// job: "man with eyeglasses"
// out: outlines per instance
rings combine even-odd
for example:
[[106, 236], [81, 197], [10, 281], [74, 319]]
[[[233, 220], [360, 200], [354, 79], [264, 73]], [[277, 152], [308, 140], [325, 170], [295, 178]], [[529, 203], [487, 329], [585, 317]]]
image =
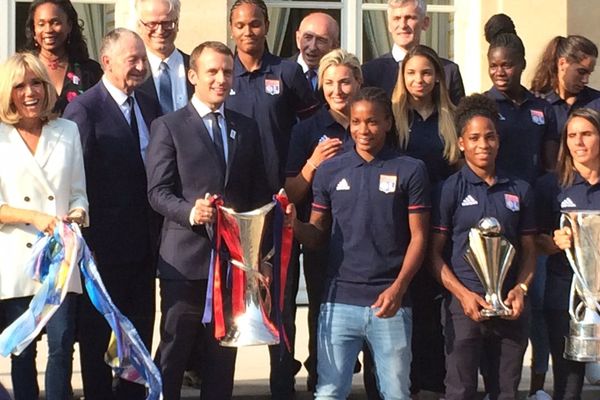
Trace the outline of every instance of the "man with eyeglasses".
[[144, 42], [147, 52], [151, 75], [142, 85], [139, 90], [158, 100], [161, 106], [162, 113], [166, 114], [184, 107], [193, 93], [193, 88], [187, 79], [187, 73], [189, 66], [189, 56], [176, 48], [174, 43], [178, 33], [178, 21], [181, 7], [180, 0], [136, 0], [135, 7], [138, 19], [137, 30]]

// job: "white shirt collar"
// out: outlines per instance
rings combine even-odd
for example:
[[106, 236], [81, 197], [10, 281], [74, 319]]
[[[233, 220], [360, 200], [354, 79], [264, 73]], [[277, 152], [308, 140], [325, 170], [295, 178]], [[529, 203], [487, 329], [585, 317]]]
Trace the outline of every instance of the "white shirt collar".
[[396, 62], [401, 62], [405, 57], [407, 53], [407, 51], [401, 48], [396, 44], [394, 44], [392, 50], [392, 55]]
[[123, 105], [126, 102], [129, 95], [113, 85], [105, 75], [102, 76], [102, 81], [107, 90], [111, 96], [119, 106]]
[[[214, 111], [195, 96], [192, 96], [191, 103], [201, 118], [204, 118], [210, 113]], [[224, 104], [221, 104], [219, 108], [215, 111], [213, 112], [219, 112], [224, 119]]]
[[304, 74], [306, 74], [309, 69], [310, 69], [309, 67], [304, 60], [302, 56], [302, 53], [299, 53], [297, 58], [297, 62], [302, 68]]
[[158, 74], [159, 68], [160, 63], [164, 61], [168, 65], [170, 70], [174, 70], [180, 63], [183, 63], [183, 57], [179, 51], [176, 48], [167, 58], [163, 59], [151, 52], [152, 51], [147, 50], [147, 55], [151, 70], [154, 76]]

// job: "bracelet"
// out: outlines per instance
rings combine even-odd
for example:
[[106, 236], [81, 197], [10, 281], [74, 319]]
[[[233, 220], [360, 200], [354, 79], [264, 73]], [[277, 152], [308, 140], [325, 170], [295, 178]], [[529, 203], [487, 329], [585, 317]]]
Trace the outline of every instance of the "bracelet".
[[518, 285], [521, 289], [523, 292], [526, 297], [528, 293], [528, 286], [524, 283], [519, 283]]
[[307, 161], [307, 164], [313, 168], [315, 170], [317, 170], [318, 167], [311, 161], [310, 160], [309, 158]]

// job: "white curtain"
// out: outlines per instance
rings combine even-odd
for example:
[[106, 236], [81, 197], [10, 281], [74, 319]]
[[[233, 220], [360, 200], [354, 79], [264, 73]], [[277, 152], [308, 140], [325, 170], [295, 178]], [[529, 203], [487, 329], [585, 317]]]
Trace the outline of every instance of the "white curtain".
[[91, 58], [98, 60], [99, 49], [103, 37], [105, 33], [105, 6], [101, 4], [89, 4], [75, 3], [74, 5], [79, 17], [83, 22], [83, 34], [87, 41], [88, 50]]
[[280, 54], [282, 46], [284, 41], [290, 13], [290, 9], [278, 8], [271, 8], [269, 11], [269, 17], [270, 23], [269, 32], [267, 36], [267, 41], [270, 52], [276, 55]]

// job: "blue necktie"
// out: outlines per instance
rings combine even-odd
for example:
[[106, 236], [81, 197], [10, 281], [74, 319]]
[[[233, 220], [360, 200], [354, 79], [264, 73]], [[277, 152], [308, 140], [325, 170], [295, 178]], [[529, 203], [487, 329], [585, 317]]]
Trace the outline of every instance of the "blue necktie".
[[159, 101], [164, 115], [174, 110], [172, 96], [172, 85], [171, 80], [169, 74], [169, 66], [163, 60], [159, 66]]
[[306, 73], [307, 80], [308, 80], [312, 90], [315, 91], [316, 91], [318, 86], [317, 77], [317, 72], [313, 69], [308, 69]]
[[135, 143], [138, 150], [140, 149], [140, 144], [139, 131], [136, 114], [135, 113], [135, 100], [133, 96], [129, 96], [127, 99], [127, 102], [130, 108], [130, 122], [131, 132]]
[[219, 125], [218, 120], [220, 113], [216, 112], [212, 112], [208, 114], [208, 116], [212, 123], [212, 127], [213, 141], [219, 162], [221, 166], [223, 174], [225, 173], [227, 166], [225, 155], [224, 145], [222, 136], [222, 132]]

